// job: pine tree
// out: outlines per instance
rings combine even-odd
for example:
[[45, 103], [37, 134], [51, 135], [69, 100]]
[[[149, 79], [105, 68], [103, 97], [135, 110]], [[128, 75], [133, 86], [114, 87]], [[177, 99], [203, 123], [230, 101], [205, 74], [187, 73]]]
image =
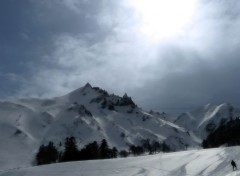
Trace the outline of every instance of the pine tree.
[[97, 142], [95, 140], [92, 144], [91, 142], [86, 148], [88, 152], [89, 150], [90, 159], [98, 159], [99, 157], [99, 146]]
[[116, 147], [113, 147], [111, 150], [111, 156], [109, 157], [113, 158], [117, 158], [118, 154], [118, 151]]
[[127, 157], [129, 153], [125, 150], [121, 150], [119, 153], [120, 156], [123, 157]]
[[144, 140], [142, 140], [142, 146], [145, 152], [149, 152], [149, 154], [152, 154], [153, 153], [152, 146], [150, 143], [150, 140], [148, 139]]
[[132, 152], [132, 154], [136, 156], [144, 153], [144, 151], [143, 147], [139, 146], [131, 145], [129, 149], [130, 152]]
[[43, 145], [42, 144], [39, 148], [38, 152], [36, 156], [36, 159], [37, 165], [41, 165], [45, 163], [45, 146]]
[[47, 146], [41, 145], [38, 152], [36, 156], [36, 159], [37, 165], [48, 164], [52, 163], [57, 162], [59, 153], [55, 146], [54, 146], [53, 142], [50, 141]]
[[155, 152], [159, 152], [161, 149], [161, 144], [160, 143], [156, 141], [152, 141], [151, 145], [152, 147], [152, 152], [154, 153]]
[[80, 160], [88, 160], [95, 159], [99, 159], [99, 146], [97, 142], [95, 140], [94, 142], [87, 145], [80, 151]]
[[101, 142], [100, 149], [99, 150], [101, 159], [104, 159], [109, 158], [109, 149], [108, 144], [106, 140], [107, 139], [103, 139]]
[[79, 152], [77, 148], [76, 139], [73, 137], [67, 137], [65, 140], [65, 145], [64, 145], [65, 147], [61, 161], [74, 161], [78, 160], [78, 158]]
[[58, 153], [59, 153], [57, 149], [54, 145], [53, 142], [48, 142], [50, 143], [46, 146], [46, 150], [47, 160], [49, 163], [53, 163], [57, 161], [58, 157]]

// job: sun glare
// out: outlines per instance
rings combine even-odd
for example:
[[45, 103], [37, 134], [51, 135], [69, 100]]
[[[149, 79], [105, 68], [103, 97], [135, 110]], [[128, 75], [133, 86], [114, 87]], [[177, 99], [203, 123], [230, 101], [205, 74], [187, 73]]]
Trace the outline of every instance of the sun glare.
[[154, 40], [159, 40], [174, 37], [184, 32], [184, 29], [187, 25], [192, 19], [195, 11], [196, 5], [196, 0], [130, 0], [134, 8], [139, 16], [141, 20], [140, 25], [140, 29], [149, 39]]

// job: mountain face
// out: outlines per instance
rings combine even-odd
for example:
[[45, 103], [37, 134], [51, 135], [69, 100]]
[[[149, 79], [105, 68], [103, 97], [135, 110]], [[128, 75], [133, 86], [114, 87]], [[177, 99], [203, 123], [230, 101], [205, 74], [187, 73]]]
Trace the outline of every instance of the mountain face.
[[203, 141], [202, 146], [205, 148], [215, 148], [223, 145], [228, 146], [235, 146], [240, 144], [240, 136], [239, 132], [240, 126], [240, 119], [238, 118], [235, 119], [230, 121], [223, 125], [219, 127], [213, 132], [209, 134], [207, 138]]
[[197, 146], [199, 143], [183, 128], [165, 120], [166, 115], [152, 112], [148, 113], [139, 108], [127, 94], [122, 97], [114, 95], [110, 95], [105, 91], [99, 88], [86, 84], [85, 86], [70, 93], [64, 96], [50, 99], [23, 99], [11, 101], [0, 101], [0, 139], [5, 142], [0, 145], [0, 151], [1, 155], [0, 159], [1, 167], [6, 168], [13, 167], [10, 165], [21, 166], [34, 162], [34, 157], [40, 145], [52, 141], [60, 148], [66, 137], [74, 136], [76, 139], [80, 148], [91, 142], [106, 139], [110, 146], [119, 148], [119, 150], [128, 148], [130, 144], [139, 145], [142, 140], [148, 139], [163, 142], [169, 146], [173, 150], [182, 150], [189, 146]]
[[231, 104], [225, 103], [226, 104], [216, 105], [211, 105], [209, 104], [192, 111], [185, 113], [181, 114], [174, 122], [176, 124], [180, 126], [185, 128], [188, 131], [193, 133], [201, 139], [206, 139], [206, 138], [209, 134], [213, 132], [221, 126], [226, 124], [228, 122], [235, 119], [237, 117], [239, 117], [240, 113], [239, 109], [233, 107]]
[[218, 126], [225, 123], [230, 119], [234, 117], [237, 112], [231, 105], [225, 104], [218, 106], [205, 106], [195, 111], [182, 114], [174, 123], [167, 121], [167, 115], [163, 113], [150, 112], [146, 112], [137, 106], [131, 98], [126, 94], [122, 97], [111, 94], [97, 87], [92, 87], [89, 83], [84, 86], [64, 96], [50, 99], [24, 99], [8, 101], [0, 101], [0, 138], [1, 142], [0, 149], [0, 167], [3, 169], [29, 165], [34, 163], [35, 155], [38, 149], [41, 144], [46, 144], [51, 140], [60, 149], [66, 137], [74, 136], [80, 148], [91, 142], [106, 139], [111, 147], [117, 147], [119, 150], [126, 149], [132, 144], [139, 145], [142, 140], [148, 139], [163, 142], [170, 147], [173, 151], [199, 146], [206, 137], [209, 132], [214, 130]]

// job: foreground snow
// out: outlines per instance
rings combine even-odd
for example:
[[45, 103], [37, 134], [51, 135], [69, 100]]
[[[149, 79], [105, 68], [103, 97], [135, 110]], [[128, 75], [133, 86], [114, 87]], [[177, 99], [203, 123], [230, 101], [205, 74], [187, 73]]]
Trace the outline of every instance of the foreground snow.
[[233, 172], [229, 162], [233, 159], [235, 160], [237, 164], [240, 164], [240, 147], [231, 147], [229, 148], [223, 148], [203, 150], [196, 150], [163, 154], [159, 154], [148, 156], [136, 157], [132, 157], [124, 159], [102, 160], [89, 161], [73, 162], [56, 164], [41, 166], [22, 168], [17, 168], [10, 170], [0, 171], [0, 176], [189, 176], [187, 175], [194, 176], [240, 176], [240, 171]]

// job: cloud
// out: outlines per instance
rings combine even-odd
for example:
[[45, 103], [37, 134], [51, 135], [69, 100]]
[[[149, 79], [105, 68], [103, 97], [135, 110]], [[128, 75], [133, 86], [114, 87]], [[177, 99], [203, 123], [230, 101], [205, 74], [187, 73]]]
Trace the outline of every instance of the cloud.
[[[137, 36], [135, 27], [129, 26], [129, 24], [132, 19], [128, 19], [129, 15], [128, 9], [121, 9], [121, 5], [114, 3], [105, 3], [108, 1], [102, 1], [100, 6], [102, 8], [95, 20], [99, 27], [96, 31], [100, 30], [103, 37], [99, 37], [99, 32], [83, 32], [80, 30], [78, 34], [72, 33], [60, 33], [53, 38], [53, 51], [46, 54], [40, 58], [44, 64], [38, 66], [31, 69], [33, 74], [30, 79], [29, 84], [23, 86], [22, 91], [19, 92], [19, 95], [24, 96], [29, 95], [33, 96], [48, 97], [52, 95], [58, 95], [66, 93], [85, 84], [87, 82], [91, 82], [96, 85], [121, 94], [127, 91], [143, 85], [145, 80], [152, 74], [146, 70], [148, 64], [153, 64], [152, 61], [154, 53], [150, 52], [152, 50], [149, 45], [143, 43], [141, 39]], [[65, 4], [69, 7], [69, 4]]]
[[[25, 97], [49, 97], [62, 95], [82, 86], [87, 82], [103, 88], [120, 95], [126, 92], [142, 107], [156, 109], [197, 106], [209, 103], [221, 103], [227, 101], [237, 104], [239, 95], [237, 88], [239, 85], [237, 76], [240, 72], [238, 67], [240, 54], [238, 50], [239, 46], [238, 33], [240, 27], [239, 6], [236, 0], [230, 3], [214, 0], [210, 1], [200, 0], [193, 22], [187, 27], [185, 32], [173, 39], [154, 42], [148, 40], [139, 29], [139, 17], [127, 1], [110, 1], [104, 0], [96, 1], [61, 0], [35, 2], [35, 23], [39, 23], [42, 30], [38, 33], [44, 32], [48, 40], [44, 43], [47, 48], [36, 57], [39, 61], [35, 64], [31, 63], [28, 68], [31, 74], [24, 79], [16, 96]], [[28, 32], [27, 37], [32, 39]]]
[[[121, 42], [116, 38], [112, 36], [103, 41], [94, 44], [90, 44], [86, 41], [89, 36], [73, 36], [66, 35], [62, 36], [59, 36], [55, 41], [56, 48], [51, 55], [46, 55], [44, 59], [47, 64], [46, 66], [35, 68], [31, 71], [35, 73], [32, 78], [33, 86], [39, 91], [48, 93], [41, 96], [48, 96], [56, 92], [63, 94], [81, 86], [88, 82], [94, 83], [95, 85], [104, 87], [112, 91], [116, 90], [122, 93], [129, 87], [143, 86], [142, 85], [149, 73], [146, 69], [146, 58], [145, 53], [139, 50], [143, 47], [133, 43], [125, 42]], [[24, 90], [28, 95], [30, 90], [24, 87]], [[43, 83], [47, 83], [41, 86], [39, 86]]]

